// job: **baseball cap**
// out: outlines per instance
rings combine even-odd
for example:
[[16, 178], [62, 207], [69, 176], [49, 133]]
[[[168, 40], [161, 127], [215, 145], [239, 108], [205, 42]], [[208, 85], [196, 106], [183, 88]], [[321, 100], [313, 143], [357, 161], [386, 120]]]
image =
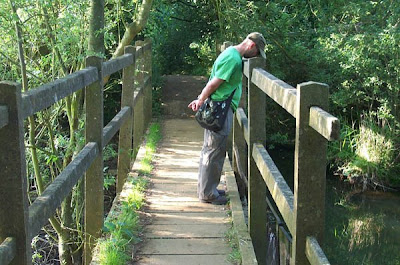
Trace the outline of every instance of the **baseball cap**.
[[260, 55], [264, 58], [266, 58], [266, 56], [264, 50], [266, 42], [266, 41], [262, 34], [258, 32], [252, 32], [246, 37], [249, 39], [253, 41], [256, 45], [259, 50]]

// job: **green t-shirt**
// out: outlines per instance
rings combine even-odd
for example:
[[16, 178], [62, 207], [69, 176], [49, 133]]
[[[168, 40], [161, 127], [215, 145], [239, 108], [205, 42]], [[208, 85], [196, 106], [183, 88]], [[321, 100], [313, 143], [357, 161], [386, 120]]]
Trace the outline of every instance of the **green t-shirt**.
[[227, 99], [236, 88], [232, 101], [231, 106], [235, 112], [237, 108], [241, 97], [242, 89], [242, 59], [240, 53], [233, 47], [229, 47], [219, 55], [214, 64], [212, 70], [210, 77], [210, 80], [215, 77], [220, 79], [225, 80], [215, 92], [211, 95], [211, 99], [219, 101]]

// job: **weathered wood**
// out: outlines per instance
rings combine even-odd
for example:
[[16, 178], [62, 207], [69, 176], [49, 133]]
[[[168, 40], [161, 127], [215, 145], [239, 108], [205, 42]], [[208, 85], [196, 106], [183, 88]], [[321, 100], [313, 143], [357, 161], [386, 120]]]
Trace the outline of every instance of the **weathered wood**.
[[275, 202], [280, 212], [288, 227], [291, 232], [293, 231], [293, 214], [294, 196], [288, 185], [265, 148], [260, 144], [255, 144], [253, 150], [252, 156], [256, 163], [258, 168], [262, 175], [271, 195]]
[[236, 112], [236, 117], [241, 128], [242, 128], [244, 136], [244, 138], [247, 144], [249, 143], [249, 133], [248, 120], [244, 111], [242, 108], [238, 108]]
[[134, 93], [135, 85], [134, 87], [135, 65], [136, 60], [135, 55], [136, 49], [132, 46], [127, 46], [125, 49], [125, 54], [131, 54], [134, 59], [132, 64], [123, 69], [123, 77], [121, 103], [121, 107], [130, 107], [130, 119], [124, 123], [121, 127], [119, 135], [118, 159], [117, 172], [117, 180], [116, 189], [117, 193], [120, 193], [131, 167], [132, 138], [133, 137], [132, 132], [134, 116], [134, 100], [135, 98]]
[[134, 59], [134, 56], [131, 54], [126, 54], [111, 60], [103, 63], [103, 77], [108, 76], [132, 64]]
[[232, 157], [233, 165], [235, 173], [239, 174], [240, 178], [243, 182], [239, 184], [240, 189], [244, 191], [248, 187], [248, 183], [247, 176], [248, 170], [247, 151], [248, 153], [247, 143], [244, 136], [247, 132], [247, 140], [248, 138], [248, 122], [243, 109], [238, 107], [235, 114], [235, 118], [233, 120], [233, 128]]
[[138, 120], [141, 134], [143, 136], [146, 128], [145, 123], [146, 123], [146, 119], [145, 112], [146, 104], [145, 95], [146, 97], [145, 88], [145, 84], [144, 84], [146, 76], [145, 73], [145, 58], [144, 41], [136, 41], [135, 44], [137, 49], [136, 56], [137, 60], [136, 62], [137, 70], [136, 74], [137, 73], [136, 79], [138, 86], [137, 90], [138, 89], [142, 90], [142, 95], [139, 99], [139, 103], [138, 103], [141, 114], [142, 112], [142, 117]]
[[306, 255], [311, 265], [330, 265], [329, 261], [325, 255], [318, 242], [315, 237], [307, 237], [306, 242]]
[[[255, 254], [251, 238], [250, 237], [245, 220], [241, 201], [237, 186], [235, 177], [233, 171], [224, 168], [225, 177], [226, 181], [227, 189], [229, 193], [230, 204], [232, 216], [232, 220], [235, 231], [237, 234], [242, 262], [241, 264], [246, 265], [257, 264], [257, 260]], [[229, 160], [226, 156], [224, 167], [229, 167]]]
[[271, 74], [264, 70], [259, 68], [254, 70], [253, 69], [252, 82], [257, 86], [276, 102], [292, 115], [294, 118], [296, 113], [296, 89], [283, 81], [277, 78]]
[[248, 79], [249, 77], [250, 72], [249, 67], [249, 60], [250, 59], [247, 58], [243, 59], [243, 73], [244, 77]]
[[340, 136], [340, 123], [338, 119], [319, 107], [312, 107], [311, 106], [310, 111], [309, 125], [313, 128], [320, 134], [324, 137], [329, 141], [338, 140]]
[[99, 152], [97, 143], [88, 143], [79, 153], [75, 158], [57, 177], [33, 203], [29, 206], [29, 219], [30, 231], [29, 240], [30, 240], [39, 233], [40, 229], [46, 224], [49, 217], [53, 215], [55, 211], [61, 204], [61, 203], [70, 192], [74, 186], [90, 166], [97, 156]]
[[144, 81], [143, 77], [142, 66], [143, 54], [143, 50], [142, 46], [137, 46], [142, 44], [141, 40], [136, 42], [136, 48], [135, 81], [134, 112], [138, 115], [134, 115], [133, 130], [133, 157], [135, 158], [140, 146], [144, 132], [144, 113], [143, 115], [144, 99], [143, 92], [144, 88], [143, 81]]
[[11, 263], [12, 265], [31, 264], [31, 243], [28, 237], [28, 224], [27, 220], [28, 208], [28, 203], [26, 191], [27, 184], [26, 181], [26, 160], [25, 155], [23, 117], [21, 110], [21, 87], [19, 84], [10, 82], [0, 82], [0, 105], [8, 105], [9, 122], [6, 126], [0, 129], [0, 166], [1, 170], [0, 179], [0, 242], [9, 237], [14, 237], [18, 243], [15, 257]]
[[145, 74], [144, 83], [144, 87], [145, 105], [144, 114], [146, 118], [145, 119], [145, 128], [150, 123], [152, 116], [152, 69], [151, 50], [152, 44], [150, 39], [146, 39], [145, 43], [144, 62], [144, 76]]
[[[296, 117], [296, 100], [297, 94], [296, 89], [262, 69], [255, 69], [252, 78], [252, 82], [255, 84], [276, 102], [280, 105], [294, 117]], [[330, 141], [339, 139], [340, 127], [338, 119], [327, 112], [318, 107], [312, 107], [310, 111], [310, 125], [322, 135]]]
[[8, 123], [8, 110], [7, 106], [0, 106], [0, 129], [7, 125]]
[[297, 85], [296, 122], [295, 165], [294, 176], [294, 229], [292, 232], [293, 240], [292, 257], [291, 264], [301, 265], [309, 263], [305, 254], [306, 236], [315, 236], [319, 242], [323, 242], [323, 237], [325, 214], [325, 209], [326, 155], [326, 149], [327, 141], [319, 133], [309, 126], [310, 111], [310, 107], [316, 105], [326, 110], [328, 106], [328, 87], [324, 84], [312, 82], [308, 82]]
[[[266, 224], [267, 220], [266, 203], [266, 186], [254, 160], [249, 154], [248, 159], [248, 212], [249, 210], [248, 218], [249, 230], [257, 258], [258, 264], [263, 265], [266, 263], [265, 249], [267, 248], [267, 237]], [[265, 109], [266, 101], [265, 94], [251, 82], [252, 79], [250, 75], [249, 79], [248, 104], [248, 125], [249, 131], [248, 154], [252, 153], [253, 144], [258, 143], [264, 144], [266, 139], [265, 116]], [[250, 73], [254, 73], [253, 69], [265, 66], [265, 59], [261, 58], [250, 58], [249, 62]]]
[[32, 115], [37, 112], [46, 108], [52, 105], [60, 100], [85, 87], [99, 79], [96, 69], [92, 67], [89, 67], [71, 74], [63, 78], [58, 79], [54, 81], [43, 85], [35, 89], [30, 90], [22, 94], [22, 111], [24, 119]]
[[16, 255], [17, 249], [16, 239], [13, 237], [8, 237], [1, 243], [0, 248], [0, 264], [2, 265], [6, 265], [10, 264]]
[[103, 148], [108, 144], [115, 134], [119, 131], [121, 127], [131, 116], [131, 111], [130, 107], [123, 107], [105, 127], [104, 126], [103, 133]]
[[[104, 177], [103, 176], [103, 159], [102, 155], [103, 137], [103, 85], [102, 78], [96, 82], [85, 88], [86, 118], [86, 124], [85, 137], [86, 143], [94, 142], [100, 147], [98, 155], [88, 169], [85, 176], [85, 243], [84, 264], [90, 264], [92, 254], [92, 250], [95, 244], [97, 238], [101, 237], [101, 230], [103, 226], [104, 207], [103, 188]], [[86, 58], [86, 65], [96, 67], [98, 71], [98, 76], [102, 77], [102, 59], [94, 56]]]

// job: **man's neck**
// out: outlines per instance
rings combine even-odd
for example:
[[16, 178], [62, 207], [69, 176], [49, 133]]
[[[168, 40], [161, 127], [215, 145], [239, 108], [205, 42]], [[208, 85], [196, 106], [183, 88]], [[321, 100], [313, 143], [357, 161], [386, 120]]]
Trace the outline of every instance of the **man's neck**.
[[245, 46], [243, 42], [239, 44], [234, 46], [234, 47], [240, 54], [242, 58], [245, 52]]

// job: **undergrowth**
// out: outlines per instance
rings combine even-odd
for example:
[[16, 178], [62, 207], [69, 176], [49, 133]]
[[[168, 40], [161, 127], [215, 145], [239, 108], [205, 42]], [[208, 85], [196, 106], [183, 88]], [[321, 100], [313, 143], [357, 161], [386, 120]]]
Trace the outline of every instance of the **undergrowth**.
[[143, 158], [140, 162], [139, 176], [128, 178], [132, 187], [124, 198], [121, 198], [121, 205], [117, 216], [105, 222], [103, 230], [106, 236], [98, 241], [99, 261], [101, 265], [118, 265], [126, 264], [131, 258], [128, 247], [141, 241], [139, 236], [141, 231], [140, 218], [138, 212], [145, 204], [145, 192], [148, 185], [152, 169], [151, 161], [156, 150], [158, 142], [161, 138], [159, 123], [154, 123], [150, 126], [145, 147], [145, 154]]

